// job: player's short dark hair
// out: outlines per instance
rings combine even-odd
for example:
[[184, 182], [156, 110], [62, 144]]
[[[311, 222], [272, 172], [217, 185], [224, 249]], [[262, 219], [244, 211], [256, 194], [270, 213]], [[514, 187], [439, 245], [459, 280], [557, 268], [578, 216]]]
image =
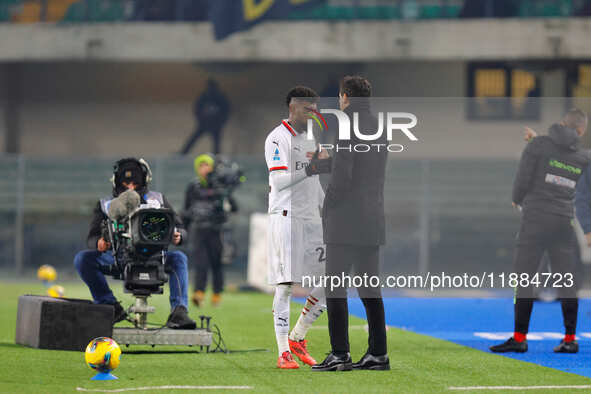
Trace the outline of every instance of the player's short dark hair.
[[345, 76], [340, 83], [340, 94], [345, 94], [349, 97], [370, 97], [372, 88], [370, 82], [366, 78], [359, 76]]
[[564, 122], [566, 126], [570, 128], [575, 129], [579, 127], [586, 127], [588, 121], [588, 117], [586, 113], [580, 109], [576, 108], [572, 108], [565, 114], [564, 118]]
[[308, 87], [299, 85], [289, 91], [286, 97], [286, 104], [289, 108], [292, 98], [300, 98], [313, 103], [317, 102], [318, 94], [314, 90]]

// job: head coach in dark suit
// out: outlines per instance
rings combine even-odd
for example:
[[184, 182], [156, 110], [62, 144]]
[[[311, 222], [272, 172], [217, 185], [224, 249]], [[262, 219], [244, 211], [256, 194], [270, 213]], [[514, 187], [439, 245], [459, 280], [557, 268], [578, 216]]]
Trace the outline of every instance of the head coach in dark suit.
[[[379, 275], [379, 246], [385, 243], [384, 204], [383, 193], [387, 155], [385, 134], [372, 141], [361, 140], [357, 134], [372, 135], [378, 130], [378, 121], [370, 109], [371, 85], [367, 79], [357, 76], [347, 76], [341, 82], [339, 97], [340, 108], [350, 119], [350, 140], [336, 140], [331, 166], [331, 177], [327, 187], [322, 216], [324, 237], [327, 249], [326, 275], [332, 276], [355, 275]], [[313, 367], [314, 371], [326, 371], [360, 369], [385, 370], [390, 368], [387, 353], [384, 308], [379, 287], [362, 286], [357, 289], [365, 307], [369, 328], [368, 350], [358, 363], [352, 363], [349, 351], [348, 328], [348, 305], [345, 285], [334, 289], [327, 288], [327, 308], [332, 351], [323, 362]], [[355, 145], [368, 147], [372, 149], [355, 149]], [[315, 164], [313, 159], [309, 166], [313, 172]]]

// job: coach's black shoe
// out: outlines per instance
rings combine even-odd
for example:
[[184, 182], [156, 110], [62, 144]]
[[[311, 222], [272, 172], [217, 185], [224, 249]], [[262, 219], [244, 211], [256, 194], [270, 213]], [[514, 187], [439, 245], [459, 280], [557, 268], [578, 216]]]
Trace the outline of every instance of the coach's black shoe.
[[389, 358], [387, 354], [376, 356], [369, 353], [366, 353], [357, 363], [353, 363], [352, 366], [354, 370], [390, 370]]
[[113, 324], [115, 324], [126, 319], [127, 317], [127, 313], [125, 309], [123, 308], [119, 302], [115, 302], [117, 303], [113, 304], [114, 309], [114, 313]]
[[187, 309], [184, 306], [180, 305], [175, 308], [169, 316], [166, 325], [168, 328], [175, 329], [196, 329], [196, 323], [189, 317]]
[[560, 344], [553, 349], [555, 353], [577, 353], [579, 349], [579, 346], [577, 341], [570, 341], [566, 342], [563, 340], [561, 340]]
[[325, 359], [322, 363], [318, 364], [311, 367], [312, 371], [350, 371], [353, 369], [352, 365], [352, 361], [349, 353], [342, 355], [337, 355], [331, 352]]
[[492, 346], [489, 349], [493, 352], [499, 353], [512, 352], [522, 353], [527, 352], [528, 348], [527, 341], [525, 340], [522, 342], [518, 342], [512, 337], [505, 342], [501, 344]]

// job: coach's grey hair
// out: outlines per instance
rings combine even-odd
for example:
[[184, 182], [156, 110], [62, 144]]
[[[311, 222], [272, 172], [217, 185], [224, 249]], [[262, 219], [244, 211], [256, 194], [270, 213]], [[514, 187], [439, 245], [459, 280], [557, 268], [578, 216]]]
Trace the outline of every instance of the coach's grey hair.
[[573, 108], [568, 111], [565, 115], [563, 121], [566, 126], [573, 129], [577, 129], [581, 127], [585, 128], [587, 126], [588, 118], [587, 114], [583, 111], [577, 108]]

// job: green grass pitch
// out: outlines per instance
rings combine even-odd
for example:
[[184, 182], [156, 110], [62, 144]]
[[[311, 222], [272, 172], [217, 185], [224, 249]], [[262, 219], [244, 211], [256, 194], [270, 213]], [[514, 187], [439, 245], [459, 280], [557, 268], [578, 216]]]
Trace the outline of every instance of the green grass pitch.
[[[199, 354], [189, 347], [160, 347], [134, 346], [122, 349], [121, 366], [113, 373], [119, 377], [118, 381], [101, 382], [89, 381], [94, 373], [84, 364], [84, 355], [80, 352], [38, 350], [14, 345], [17, 298], [22, 294], [44, 294], [45, 288], [38, 282], [14, 282], [0, 281], [1, 296], [0, 301], [0, 393], [61, 393], [76, 392], [77, 388], [106, 390], [170, 385], [181, 386], [252, 386], [251, 392], [299, 393], [394, 392], [410, 392], [415, 393], [446, 392], [449, 386], [550, 385], [591, 385], [591, 379], [475, 350], [448, 342], [396, 329], [388, 330], [388, 342], [392, 371], [359, 371], [332, 373], [315, 373], [303, 364], [299, 370], [279, 370], [275, 367], [277, 358], [271, 312], [272, 296], [249, 293], [226, 293], [221, 307], [189, 308], [193, 319], [202, 314], [211, 315], [221, 329], [230, 353]], [[318, 360], [322, 360], [329, 347], [326, 314], [308, 334], [310, 352]], [[362, 329], [350, 329], [351, 352], [354, 360], [359, 358], [366, 349], [367, 333]], [[149, 319], [154, 322], [164, 322], [169, 311], [167, 295], [151, 297], [150, 302], [158, 311]], [[67, 298], [89, 298], [90, 294], [82, 283], [64, 283]], [[121, 294], [121, 282], [113, 282], [112, 286], [126, 307], [132, 300], [130, 296]], [[292, 326], [297, 319], [301, 306], [294, 303], [292, 307]], [[349, 324], [359, 326], [365, 323], [360, 319], [352, 317]], [[189, 392], [186, 390], [168, 390], [159, 392]], [[245, 390], [230, 390], [237, 393]]]

